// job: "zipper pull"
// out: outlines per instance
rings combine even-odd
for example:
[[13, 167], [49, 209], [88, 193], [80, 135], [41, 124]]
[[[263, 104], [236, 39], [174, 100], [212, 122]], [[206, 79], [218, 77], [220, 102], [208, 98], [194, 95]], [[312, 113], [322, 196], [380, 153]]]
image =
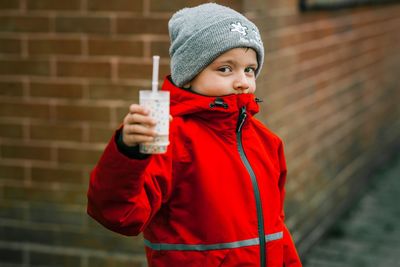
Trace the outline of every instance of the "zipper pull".
[[244, 105], [240, 110], [239, 116], [238, 119], [237, 127], [236, 132], [241, 132], [243, 126], [247, 117], [246, 108]]

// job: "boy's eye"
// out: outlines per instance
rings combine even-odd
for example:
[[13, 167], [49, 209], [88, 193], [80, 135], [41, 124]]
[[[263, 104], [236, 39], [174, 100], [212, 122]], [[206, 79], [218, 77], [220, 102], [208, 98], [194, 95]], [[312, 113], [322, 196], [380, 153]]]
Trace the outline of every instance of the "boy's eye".
[[247, 67], [245, 70], [246, 73], [255, 73], [256, 69], [253, 67]]
[[218, 69], [219, 72], [227, 73], [231, 71], [231, 68], [227, 66], [224, 66], [219, 68]]

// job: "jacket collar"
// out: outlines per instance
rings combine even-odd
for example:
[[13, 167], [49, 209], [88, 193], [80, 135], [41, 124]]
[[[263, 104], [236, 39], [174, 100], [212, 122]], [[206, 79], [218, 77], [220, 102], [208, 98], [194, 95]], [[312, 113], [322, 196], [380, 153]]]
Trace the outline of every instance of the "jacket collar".
[[200, 95], [176, 86], [172, 82], [169, 76], [165, 78], [162, 88], [162, 90], [170, 91], [171, 103], [171, 112], [172, 116], [184, 116], [190, 114], [211, 120], [217, 119], [232, 118], [232, 115], [236, 119], [242, 107], [246, 107], [247, 113], [251, 115], [256, 114], [259, 110], [258, 104], [254, 94], [248, 94], [230, 95], [215, 97]]

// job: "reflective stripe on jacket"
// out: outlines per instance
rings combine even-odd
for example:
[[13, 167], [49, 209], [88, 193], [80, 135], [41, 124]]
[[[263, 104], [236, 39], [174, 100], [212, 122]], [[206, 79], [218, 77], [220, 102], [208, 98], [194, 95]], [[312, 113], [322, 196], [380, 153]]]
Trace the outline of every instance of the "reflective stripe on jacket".
[[143, 231], [149, 266], [159, 267], [166, 266], [261, 266], [276, 267], [301, 266], [298, 256], [289, 232], [285, 226], [283, 208], [286, 167], [281, 140], [252, 116], [258, 112], [258, 105], [254, 95], [248, 94], [214, 97], [202, 96], [176, 87], [166, 78], [162, 89], [171, 91], [171, 112], [174, 118], [170, 128], [170, 144], [166, 154], [151, 156], [145, 159], [134, 159], [128, 158], [119, 152], [114, 140], [109, 143], [97, 165], [92, 172], [88, 194], [88, 213], [107, 228], [125, 235], [137, 235]]

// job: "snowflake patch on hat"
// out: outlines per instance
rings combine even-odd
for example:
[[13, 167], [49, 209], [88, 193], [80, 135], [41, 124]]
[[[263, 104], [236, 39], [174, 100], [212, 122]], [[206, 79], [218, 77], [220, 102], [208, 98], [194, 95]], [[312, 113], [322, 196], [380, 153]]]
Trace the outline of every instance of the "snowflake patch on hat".
[[253, 28], [249, 33], [248, 31], [248, 27], [241, 24], [243, 23], [240, 22], [234, 22], [230, 24], [230, 31], [232, 32], [236, 32], [240, 34], [239, 41], [240, 42], [244, 44], [254, 43], [258, 46], [262, 46], [262, 42], [260, 36], [257, 31]]
[[229, 24], [231, 25], [230, 31], [233, 32], [238, 32], [243, 35], [247, 35], [247, 30], [248, 28], [244, 26], [239, 22], [235, 22], [237, 23], [233, 23]]

